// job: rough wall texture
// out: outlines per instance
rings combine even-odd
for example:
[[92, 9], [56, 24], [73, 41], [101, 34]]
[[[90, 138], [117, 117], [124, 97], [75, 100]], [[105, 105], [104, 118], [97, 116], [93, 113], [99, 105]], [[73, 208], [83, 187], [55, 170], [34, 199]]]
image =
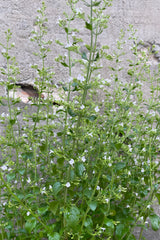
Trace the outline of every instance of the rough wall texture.
[[[121, 28], [125, 30], [128, 29], [128, 24], [133, 24], [137, 31], [139, 38], [151, 45], [154, 43], [158, 51], [160, 51], [160, 23], [159, 19], [160, 15], [160, 0], [113, 0], [113, 5], [108, 10], [108, 14], [111, 14], [109, 27], [107, 28], [102, 36], [99, 40], [100, 43], [109, 45], [113, 50], [115, 46], [115, 39], [119, 38], [119, 33]], [[34, 21], [37, 14], [36, 10], [41, 6], [41, 0], [0, 0], [0, 23], [1, 27], [0, 32], [0, 42], [4, 42], [5, 36], [4, 31], [6, 31], [9, 27], [13, 33], [12, 41], [15, 42], [16, 46], [14, 51], [21, 71], [20, 81], [30, 82], [34, 82], [34, 74], [31, 70], [30, 65], [35, 63], [36, 59], [33, 55], [34, 47], [29, 39], [31, 32], [34, 28]], [[46, 0], [47, 14], [49, 20], [48, 25], [48, 38], [53, 40], [57, 39], [64, 40], [64, 32], [58, 27], [57, 20], [59, 16], [62, 16], [63, 11], [68, 9], [64, 0]], [[60, 81], [65, 81], [69, 78], [67, 72], [64, 68], [54, 61], [54, 59], [59, 53], [60, 48], [53, 44], [51, 53], [49, 57], [49, 64], [53, 64], [55, 73], [54, 82], [57, 83]], [[144, 233], [148, 240], [156, 240], [160, 239], [160, 232], [154, 232], [151, 231]], [[153, 68], [156, 68], [158, 63], [160, 60], [160, 56], [158, 55], [152, 57], [151, 62]], [[83, 38], [86, 42], [88, 38], [87, 33], [83, 32], [83, 27], [80, 22], [77, 26], [80, 30]], [[108, 70], [105, 68], [102, 73], [107, 79], [108, 76]], [[148, 88], [146, 84], [143, 89], [147, 97], [148, 95]], [[0, 60], [1, 66], [5, 67], [5, 63], [1, 55]], [[0, 86], [0, 96], [4, 95], [4, 89]], [[1, 107], [0, 114], [6, 111], [5, 107]], [[126, 51], [129, 51], [129, 44], [126, 44]], [[0, 127], [0, 133], [3, 131]], [[157, 212], [160, 211], [157, 207]]]

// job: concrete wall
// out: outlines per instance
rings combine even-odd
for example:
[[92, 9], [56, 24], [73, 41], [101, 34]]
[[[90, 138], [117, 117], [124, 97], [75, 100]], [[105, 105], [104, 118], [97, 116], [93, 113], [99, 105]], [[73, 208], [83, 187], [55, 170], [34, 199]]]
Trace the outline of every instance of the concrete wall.
[[[137, 30], [137, 34], [141, 40], [151, 45], [155, 43], [159, 51], [160, 39], [160, 23], [159, 19], [160, 15], [160, 0], [113, 0], [113, 5], [107, 11], [111, 16], [109, 26], [104, 32], [98, 41], [101, 45], [106, 44], [110, 46], [112, 51], [115, 47], [115, 41], [119, 36], [120, 29], [128, 30], [128, 24], [133, 24]], [[13, 52], [16, 56], [21, 72], [19, 81], [32, 82], [34, 81], [35, 73], [30, 69], [30, 64], [36, 63], [37, 59], [33, 56], [34, 46], [30, 41], [31, 31], [35, 28], [34, 21], [37, 15], [36, 11], [41, 5], [41, 0], [0, 0], [0, 42], [4, 43], [5, 36], [4, 31], [6, 31], [9, 27], [13, 33], [13, 37], [12, 41], [15, 42], [15, 48]], [[52, 52], [49, 56], [48, 61], [48, 65], [54, 65], [55, 76], [54, 79], [54, 83], [61, 81], [65, 82], [68, 78], [67, 70], [53, 60], [59, 53], [60, 48], [53, 42], [56, 38], [64, 41], [64, 32], [59, 27], [57, 23], [58, 16], [62, 16], [63, 11], [68, 9], [64, 0], [46, 0], [48, 23], [48, 38], [53, 40]], [[148, 239], [156, 240], [160, 239], [160, 231], [156, 232], [149, 231], [145, 233]], [[80, 29], [81, 35], [85, 42], [88, 40], [88, 35], [79, 21], [76, 27]], [[156, 70], [160, 55], [154, 57], [154, 53], [151, 59], [151, 65]], [[102, 73], [102, 75], [107, 78], [109, 77], [109, 72], [106, 66]], [[0, 60], [1, 66], [5, 67], [6, 65], [1, 55]], [[148, 94], [148, 85], [144, 86], [144, 91], [147, 98]], [[129, 42], [127, 42], [124, 49], [129, 53]], [[0, 106], [0, 114], [6, 111], [5, 107]], [[4, 89], [0, 86], [0, 96], [4, 95]], [[156, 206], [157, 212], [160, 212], [160, 208]], [[78, 74], [75, 69], [74, 74]], [[0, 133], [3, 131], [0, 127]], [[23, 107], [23, 102], [21, 106]]]

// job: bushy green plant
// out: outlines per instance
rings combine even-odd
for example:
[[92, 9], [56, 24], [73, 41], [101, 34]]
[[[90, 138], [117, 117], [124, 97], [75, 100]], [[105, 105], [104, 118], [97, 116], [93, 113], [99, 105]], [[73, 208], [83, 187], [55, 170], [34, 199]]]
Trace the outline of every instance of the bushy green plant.
[[[160, 120], [159, 95], [159, 69], [152, 74], [144, 51], [139, 57], [137, 40], [132, 25], [130, 29], [132, 45], [133, 59], [128, 61], [128, 73], [127, 82], [121, 80], [119, 75], [122, 70], [120, 65], [123, 55], [124, 35], [123, 31], [117, 41], [117, 51], [110, 53], [107, 45], [98, 47], [98, 37], [108, 25], [109, 16], [105, 14], [107, 9], [111, 4], [111, 0], [89, 1], [68, 0], [67, 2], [70, 7], [70, 14], [64, 13], [64, 18], [57, 21], [66, 34], [66, 42], [55, 41], [67, 51], [67, 55], [59, 55], [55, 60], [68, 69], [68, 80], [63, 86], [67, 99], [59, 101], [55, 112], [52, 101], [53, 76], [52, 67], [47, 67], [47, 55], [50, 50], [51, 41], [46, 41], [47, 34], [45, 6], [43, 1], [36, 23], [39, 31], [34, 31], [31, 40], [39, 48], [34, 54], [42, 63], [31, 66], [36, 72], [35, 84], [39, 90], [39, 97], [24, 111], [18, 107], [20, 99], [10, 98], [9, 91], [16, 91], [15, 84], [18, 79], [19, 71], [15, 58], [10, 55], [10, 50], [13, 46], [10, 42], [12, 33], [9, 29], [6, 33], [6, 45], [1, 43], [3, 56], [6, 61], [7, 68], [1, 68], [1, 73], [5, 81], [1, 84], [7, 88], [7, 96], [0, 99], [0, 104], [8, 107], [8, 113], [1, 114], [0, 121], [5, 131], [5, 136], [0, 137], [1, 161], [0, 181], [1, 195], [1, 209], [0, 231], [1, 239], [47, 239], [52, 240], [65, 239], [90, 239], [135, 240], [134, 230], [137, 226], [141, 228], [138, 240], [142, 239], [143, 229], [148, 228], [147, 222], [149, 217], [153, 230], [159, 230], [160, 217], [153, 212], [152, 203], [156, 197], [160, 202], [159, 181]], [[74, 27], [77, 20], [83, 23], [90, 36], [90, 42], [82, 46], [83, 40], [79, 35], [79, 30]], [[106, 60], [112, 73], [110, 79], [101, 78], [101, 58]], [[151, 95], [146, 101], [143, 96], [143, 84], [149, 79], [150, 83]], [[77, 66], [82, 68], [74, 77], [72, 69]], [[101, 92], [105, 96], [101, 103], [98, 97]], [[84, 11], [76, 6], [81, 3], [86, 10]], [[47, 97], [43, 100], [41, 96], [45, 92]], [[23, 117], [23, 126], [20, 122], [19, 116]], [[34, 113], [30, 113], [29, 108], [35, 109]], [[60, 110], [59, 105], [64, 106]], [[90, 15], [86, 14], [89, 9]]]

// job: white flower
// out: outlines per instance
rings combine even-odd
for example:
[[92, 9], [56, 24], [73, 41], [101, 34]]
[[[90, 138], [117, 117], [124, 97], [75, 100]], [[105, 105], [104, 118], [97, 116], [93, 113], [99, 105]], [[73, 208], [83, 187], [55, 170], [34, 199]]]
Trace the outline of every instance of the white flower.
[[108, 204], [109, 201], [110, 200], [106, 198], [105, 200]]
[[97, 105], [95, 108], [95, 112], [99, 112], [99, 107]]
[[144, 173], [144, 169], [142, 167], [141, 172]]
[[132, 172], [128, 171], [128, 175], [131, 175], [131, 173]]
[[68, 189], [71, 185], [68, 181], [65, 186], [66, 186]]
[[61, 23], [59, 22], [62, 21], [62, 18], [59, 16], [56, 22], [57, 24]]
[[75, 11], [76, 9], [76, 14], [82, 14], [82, 8], [76, 8]]
[[49, 189], [52, 190], [52, 186], [50, 185], [49, 184]]
[[68, 48], [72, 46], [72, 43], [70, 42], [66, 44], [65, 48]]
[[73, 77], [69, 76], [69, 80], [68, 78], [69, 83], [73, 81]]
[[31, 183], [31, 181], [30, 177], [28, 177], [27, 182], [27, 183]]
[[46, 187], [43, 187], [41, 191], [41, 195], [42, 194], [46, 193]]
[[82, 110], [86, 107], [84, 105], [81, 105], [80, 109]]
[[109, 163], [108, 166], [111, 167], [112, 165], [112, 163]]
[[101, 226], [101, 230], [104, 231], [107, 229], [102, 227]]
[[111, 83], [111, 79], [105, 79], [104, 81], [108, 83]]
[[127, 205], [126, 208], [130, 208], [130, 205]]
[[85, 79], [80, 73], [77, 78], [77, 80], [79, 80], [82, 84], [82, 82], [86, 80]]
[[86, 160], [85, 156], [82, 157], [82, 162], [85, 162]]
[[97, 186], [96, 189], [99, 190], [100, 190], [100, 186]]
[[151, 206], [152, 205], [148, 205], [147, 208], [149, 209]]
[[28, 217], [30, 214], [29, 210], [26, 214]]
[[5, 165], [4, 165], [0, 168], [4, 171], [7, 170], [7, 166]]
[[74, 160], [72, 158], [69, 162], [69, 163], [72, 167], [74, 163]]

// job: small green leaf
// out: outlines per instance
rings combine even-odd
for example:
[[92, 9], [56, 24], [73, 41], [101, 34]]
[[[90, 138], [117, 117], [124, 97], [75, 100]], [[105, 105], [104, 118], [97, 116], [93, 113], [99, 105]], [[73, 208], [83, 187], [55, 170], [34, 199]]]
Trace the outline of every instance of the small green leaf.
[[93, 2], [92, 4], [92, 8], [94, 6], [99, 6], [101, 2], [101, 1], [97, 2]]
[[64, 62], [59, 62], [65, 67], [70, 67]]
[[57, 182], [53, 184], [53, 189], [52, 187], [53, 191], [53, 194], [56, 195], [61, 191], [62, 187], [62, 186], [60, 182]]
[[46, 207], [42, 207], [38, 209], [38, 214], [41, 215], [42, 215], [47, 212], [48, 208], [48, 206], [44, 206]]
[[131, 69], [128, 70], [128, 75], [133, 76], [134, 75], [134, 71]]
[[7, 180], [8, 182], [12, 181], [15, 177], [15, 173], [10, 173], [8, 174], [7, 175]]
[[154, 214], [155, 215], [151, 215], [149, 216], [151, 223], [152, 228], [155, 232], [156, 231], [159, 229], [160, 225], [160, 217], [158, 215]]
[[82, 59], [87, 60], [88, 60], [87, 57], [86, 53], [84, 51], [82, 54]]
[[121, 170], [126, 167], [126, 163], [122, 162], [120, 162], [116, 164], [115, 167], [116, 170]]
[[86, 28], [90, 30], [92, 30], [92, 24], [91, 24], [87, 22], [85, 22]]
[[31, 233], [34, 228], [35, 228], [36, 224], [36, 220], [30, 220], [25, 223], [25, 228], [27, 232]]
[[56, 214], [58, 207], [58, 202], [56, 201], [54, 201], [50, 203], [49, 206], [50, 211], [54, 214]]
[[23, 175], [25, 173], [25, 169], [21, 169], [17, 171], [21, 174], [19, 175]]
[[75, 171], [76, 169], [76, 173], [78, 176], [82, 176], [84, 171], [86, 170], [83, 164], [84, 163], [76, 163], [75, 168], [76, 166]]
[[49, 240], [60, 240], [60, 237], [59, 233], [55, 232], [52, 234], [47, 234]]
[[80, 212], [78, 208], [76, 206], [72, 206], [69, 210], [70, 211], [66, 211], [64, 215], [65, 221], [66, 219], [66, 223], [69, 227], [73, 228], [76, 227], [79, 221], [80, 216]]
[[97, 207], [97, 202], [93, 201], [88, 204], [88, 205], [92, 211], [95, 211]]
[[160, 206], [160, 193], [156, 193], [156, 196], [158, 200]]
[[123, 224], [118, 224], [116, 227], [116, 233], [115, 231], [117, 239], [121, 239], [125, 234], [126, 232], [127, 234], [128, 228]]

